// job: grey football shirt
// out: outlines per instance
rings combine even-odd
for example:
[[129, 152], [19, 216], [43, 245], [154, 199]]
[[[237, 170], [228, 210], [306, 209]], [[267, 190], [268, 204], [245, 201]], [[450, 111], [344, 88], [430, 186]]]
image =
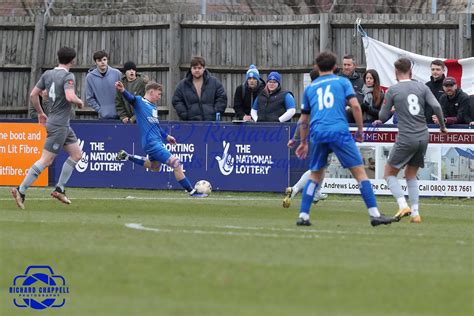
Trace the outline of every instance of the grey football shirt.
[[66, 89], [70, 88], [74, 89], [75, 85], [75, 79], [74, 75], [65, 69], [57, 67], [44, 73], [36, 85], [37, 88], [42, 90], [47, 89], [48, 93], [49, 113], [47, 123], [50, 124], [65, 126], [69, 126], [72, 105], [66, 100], [65, 91]]
[[390, 117], [391, 109], [394, 106], [398, 121], [399, 137], [408, 138], [415, 140], [425, 140], [428, 136], [428, 130], [425, 115], [425, 108], [430, 105], [440, 120], [441, 126], [444, 127], [444, 119], [441, 107], [439, 103], [428, 87], [423, 83], [411, 80], [403, 80], [390, 87], [385, 97], [383, 105], [379, 114], [379, 118], [383, 123]]

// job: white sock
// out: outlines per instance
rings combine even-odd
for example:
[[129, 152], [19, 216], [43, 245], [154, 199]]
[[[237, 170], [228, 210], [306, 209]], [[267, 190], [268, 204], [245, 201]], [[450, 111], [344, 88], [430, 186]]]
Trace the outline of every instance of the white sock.
[[309, 214], [307, 213], [302, 212], [299, 214], [299, 218], [302, 218], [304, 220], [309, 220]]
[[380, 213], [377, 207], [372, 207], [368, 209], [369, 215], [373, 217], [380, 217]]
[[306, 184], [310, 177], [311, 171], [312, 170], [307, 170], [301, 177], [298, 181], [293, 187], [292, 196], [291, 196], [292, 198], [301, 191], [303, 190]]
[[399, 206], [399, 209], [403, 209], [408, 207], [408, 205], [406, 201], [405, 197], [399, 197], [401, 198], [397, 198], [397, 202]]
[[419, 206], [418, 204], [414, 204], [412, 205], [411, 206], [411, 216], [414, 217], [419, 215]]

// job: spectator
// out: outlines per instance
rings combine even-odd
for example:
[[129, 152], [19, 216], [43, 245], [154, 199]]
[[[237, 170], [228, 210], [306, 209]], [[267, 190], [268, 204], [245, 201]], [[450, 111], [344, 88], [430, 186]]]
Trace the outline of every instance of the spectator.
[[292, 93], [287, 90], [282, 90], [281, 83], [281, 75], [277, 72], [271, 72], [267, 79], [267, 84], [259, 96], [255, 100], [252, 106], [251, 115], [254, 121], [263, 122], [285, 122], [290, 120], [294, 115], [296, 110], [295, 107], [295, 100]]
[[100, 119], [118, 119], [115, 103], [116, 92], [115, 87], [115, 82], [120, 81], [121, 77], [120, 71], [112, 67], [108, 66], [108, 54], [104, 51], [98, 51], [94, 53], [93, 58], [97, 68], [90, 69], [86, 77], [86, 98], [87, 102], [98, 114]]
[[470, 121], [471, 119], [470, 125], [473, 126], [474, 126], [474, 95], [470, 95], [469, 97], [470, 101]]
[[343, 66], [342, 70], [337, 75], [345, 77], [350, 81], [354, 89], [355, 95], [360, 104], [361, 104], [364, 98], [362, 90], [364, 82], [359, 73], [356, 72], [356, 67], [357, 65], [354, 56], [349, 54], [343, 57]]
[[[441, 97], [439, 102], [440, 102], [443, 112], [446, 125], [457, 124], [469, 124], [471, 120], [470, 117], [470, 103], [469, 96], [460, 89], [457, 88], [457, 83], [455, 77], [446, 77], [443, 82], [443, 89], [445, 93]], [[439, 124], [437, 117], [433, 114], [432, 119], [435, 124]]]
[[253, 103], [255, 99], [261, 92], [264, 88], [265, 84], [264, 80], [260, 78], [258, 69], [254, 65], [250, 65], [250, 66], [246, 74], [246, 80], [243, 84], [238, 86], [235, 91], [234, 96], [234, 102], [235, 118], [239, 120], [249, 121], [253, 120], [250, 114]]
[[[431, 74], [430, 81], [426, 82], [426, 84], [430, 89], [433, 94], [439, 102], [444, 92], [443, 87], [443, 82], [445, 78], [444, 72], [446, 67], [442, 60], [436, 59], [438, 60], [433, 60], [430, 66]], [[425, 116], [428, 124], [434, 124], [432, 117], [434, 114], [431, 107], [426, 107], [425, 112]]]
[[377, 71], [373, 69], [369, 69], [364, 73], [363, 78], [365, 83], [362, 89], [364, 96], [361, 106], [363, 113], [363, 118], [365, 123], [371, 123], [378, 119], [378, 114], [380, 110], [384, 97], [384, 93], [380, 86], [380, 81], [379, 76]]
[[184, 79], [179, 82], [176, 88], [174, 95], [172, 99], [172, 103], [177, 113], [181, 120], [190, 121], [210, 121], [219, 120], [218, 116], [222, 115], [225, 111], [227, 104], [227, 96], [223, 86], [218, 79], [211, 75], [205, 67], [205, 60], [201, 57], [193, 57], [191, 61], [191, 67]]
[[[127, 91], [134, 95], [143, 96], [145, 95], [145, 86], [149, 79], [144, 77], [137, 72], [136, 63], [129, 61], [124, 64], [123, 70], [124, 74], [122, 77], [121, 81]], [[133, 108], [130, 104], [121, 93], [117, 91], [116, 97], [115, 101], [117, 114], [118, 114], [120, 119], [124, 124], [129, 123], [135, 123], [136, 119]]]

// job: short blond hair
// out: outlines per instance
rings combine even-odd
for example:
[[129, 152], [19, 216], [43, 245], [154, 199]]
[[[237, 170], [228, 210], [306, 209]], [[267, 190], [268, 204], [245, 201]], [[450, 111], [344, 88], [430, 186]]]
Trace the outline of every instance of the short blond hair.
[[153, 81], [151, 81], [147, 83], [145, 87], [145, 91], [148, 92], [150, 90], [156, 90], [163, 91], [163, 86], [160, 84]]

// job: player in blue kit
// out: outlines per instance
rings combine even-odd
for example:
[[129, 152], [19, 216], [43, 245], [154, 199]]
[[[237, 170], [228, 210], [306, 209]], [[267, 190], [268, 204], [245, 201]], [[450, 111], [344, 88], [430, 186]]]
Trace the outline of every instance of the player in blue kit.
[[155, 103], [161, 99], [163, 86], [155, 82], [149, 82], [145, 88], [145, 94], [143, 97], [139, 96], [134, 96], [125, 89], [123, 83], [119, 81], [115, 83], [116, 89], [123, 94], [124, 98], [134, 107], [137, 124], [139, 128], [141, 137], [141, 144], [143, 149], [149, 158], [129, 154], [122, 150], [117, 154], [117, 160], [129, 160], [148, 169], [158, 171], [163, 162], [173, 169], [175, 177], [181, 186], [192, 196], [208, 196], [195, 191], [188, 179], [184, 174], [181, 163], [178, 158], [170, 153], [165, 147], [163, 142], [167, 141], [172, 144], [176, 144], [175, 138], [167, 133], [160, 127], [158, 117], [158, 110]]
[[323, 52], [317, 56], [316, 62], [321, 75], [316, 79], [305, 89], [303, 97], [302, 112], [298, 125], [300, 130], [301, 142], [296, 151], [296, 155], [302, 159], [306, 158], [309, 150], [308, 143], [308, 137], [311, 142], [310, 163], [311, 175], [309, 180], [306, 184], [303, 193], [299, 217], [296, 223], [299, 226], [310, 226], [309, 214], [314, 195], [318, 187], [322, 175], [325, 171], [328, 155], [333, 151], [344, 168], [349, 168], [353, 176], [358, 182], [363, 199], [368, 209], [371, 226], [377, 226], [383, 224], [387, 225], [395, 221], [395, 218], [381, 215], [378, 210], [375, 196], [373, 192], [371, 183], [366, 174], [360, 153], [350, 133], [345, 111], [346, 99], [352, 108], [358, 129], [356, 135], [356, 141], [363, 142], [363, 124], [361, 108], [356, 98], [354, 90], [349, 79], [332, 74], [336, 67], [337, 58], [333, 53]]

